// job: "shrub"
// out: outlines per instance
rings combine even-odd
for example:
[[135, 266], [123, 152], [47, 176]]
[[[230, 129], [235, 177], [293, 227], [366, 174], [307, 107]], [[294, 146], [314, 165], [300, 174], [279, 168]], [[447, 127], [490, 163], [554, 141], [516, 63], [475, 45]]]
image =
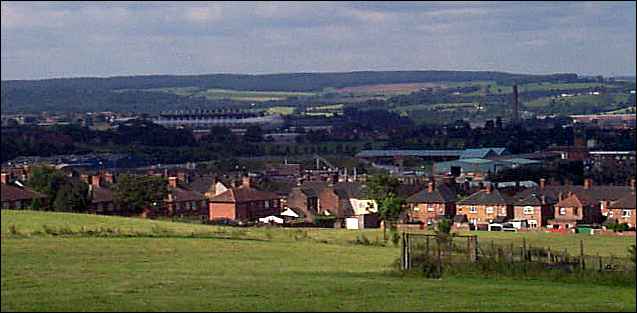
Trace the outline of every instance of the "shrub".
[[391, 240], [394, 245], [399, 245], [400, 241], [401, 238], [399, 233], [395, 231], [392, 231], [391, 236]]

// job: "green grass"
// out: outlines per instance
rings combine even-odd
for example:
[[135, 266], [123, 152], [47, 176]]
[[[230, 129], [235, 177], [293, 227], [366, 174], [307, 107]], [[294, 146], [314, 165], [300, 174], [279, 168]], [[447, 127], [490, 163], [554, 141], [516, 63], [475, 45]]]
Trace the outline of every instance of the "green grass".
[[[283, 100], [290, 97], [299, 96], [311, 96], [315, 93], [305, 92], [263, 91], [248, 91], [224, 89], [211, 89], [203, 90], [197, 87], [169, 87], [165, 88], [159, 88], [141, 89], [141, 91], [158, 92], [163, 92], [175, 94], [181, 96], [202, 96], [212, 100], [225, 99], [230, 99], [240, 101], [248, 101], [259, 102], [277, 100]], [[115, 91], [118, 92], [130, 91], [134, 89], [123, 89]]]
[[271, 107], [267, 109], [267, 112], [272, 114], [289, 115], [293, 114], [294, 112], [295, 107], [279, 106], [274, 106], [276, 107]]
[[[211, 231], [222, 227], [87, 215], [18, 211], [2, 211], [2, 311], [129, 311], [133, 310], [166, 311], [170, 310], [189, 311], [428, 311], [635, 311], [635, 288], [602, 286], [592, 283], [556, 283], [539, 280], [523, 280], [469, 277], [445, 277], [441, 280], [430, 280], [414, 275], [401, 276], [393, 271], [391, 265], [399, 255], [399, 248], [392, 246], [385, 247], [352, 245], [347, 242], [362, 232], [341, 230], [247, 229], [242, 239], [189, 238], [98, 238], [33, 235], [27, 237], [10, 235], [10, 228], [38, 230], [45, 225], [64, 227], [117, 227], [151, 231], [156, 225], [173, 230], [175, 234]], [[610, 238], [596, 239], [584, 237], [612, 252], [635, 238]], [[560, 241], [567, 246], [579, 241], [579, 237], [547, 237], [542, 234], [524, 234], [531, 242]], [[484, 233], [480, 239], [517, 240], [522, 234], [500, 233]], [[307, 231], [309, 239], [296, 240], [289, 235]], [[364, 234], [372, 239], [379, 230], [365, 230]], [[605, 247], [617, 240], [617, 247]]]

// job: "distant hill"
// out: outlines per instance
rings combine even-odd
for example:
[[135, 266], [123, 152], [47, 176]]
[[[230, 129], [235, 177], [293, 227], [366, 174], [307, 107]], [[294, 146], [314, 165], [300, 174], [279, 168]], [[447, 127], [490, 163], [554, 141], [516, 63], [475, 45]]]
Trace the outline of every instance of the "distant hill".
[[[328, 87], [339, 88], [378, 84], [479, 81], [495, 81], [502, 84], [537, 82], [570, 82], [578, 79], [577, 74], [569, 74], [533, 75], [486, 71], [360, 71], [339, 73], [296, 73], [253, 75], [231, 74], [187, 75], [182, 76], [170, 75], [160, 75], [96, 78], [67, 78], [36, 80], [9, 80], [1, 82], [1, 104], [3, 112], [72, 111], [100, 111], [104, 110], [153, 112], [166, 109], [185, 108], [195, 105], [200, 106], [209, 104], [205, 100], [172, 95], [162, 92], [149, 92], [139, 93], [136, 89], [192, 87], [209, 90], [213, 88], [252, 91], [321, 91]], [[133, 91], [114, 92], [124, 89]]]

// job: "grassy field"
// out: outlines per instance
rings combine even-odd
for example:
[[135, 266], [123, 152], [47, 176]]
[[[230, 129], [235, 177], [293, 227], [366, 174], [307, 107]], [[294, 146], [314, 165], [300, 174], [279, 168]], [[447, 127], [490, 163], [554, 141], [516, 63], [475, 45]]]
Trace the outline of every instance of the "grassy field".
[[[183, 311], [294, 311], [539, 311], [635, 311], [635, 288], [602, 286], [592, 283], [554, 283], [537, 280], [516, 280], [504, 278], [446, 277], [441, 280], [430, 280], [417, 276], [402, 276], [391, 269], [400, 252], [393, 244], [386, 247], [353, 245], [349, 241], [362, 233], [371, 238], [381, 233], [377, 230], [358, 231], [303, 229], [240, 229], [112, 217], [56, 213], [2, 211], [2, 311], [112, 311], [116, 310]], [[634, 238], [547, 235], [540, 234], [526, 234], [528, 241], [538, 245], [548, 242], [566, 246], [576, 246], [579, 239], [586, 239], [587, 243], [599, 245], [599, 252], [619, 254]], [[120, 236], [109, 238], [78, 236], [49, 236], [43, 230], [56, 227], [67, 227], [74, 230], [108, 227], [120, 229]], [[167, 238], [123, 237], [124, 231], [153, 232], [157, 227], [168, 233]], [[521, 234], [501, 233], [483, 233], [480, 240], [521, 240]], [[234, 239], [220, 239], [219, 234], [229, 235]], [[201, 238], [188, 238], [194, 233], [201, 234]], [[12, 229], [24, 234], [19, 236], [11, 234]]]
[[[248, 91], [224, 89], [211, 89], [203, 90], [197, 87], [169, 87], [165, 88], [159, 88], [141, 89], [141, 91], [156, 92], [163, 92], [175, 94], [181, 96], [202, 96], [212, 100], [223, 99], [230, 99], [240, 101], [248, 101], [259, 102], [285, 99], [289, 97], [300, 96], [311, 96], [315, 93], [305, 92], [294, 92], [272, 91]], [[121, 89], [117, 92], [129, 91], [132, 89]]]

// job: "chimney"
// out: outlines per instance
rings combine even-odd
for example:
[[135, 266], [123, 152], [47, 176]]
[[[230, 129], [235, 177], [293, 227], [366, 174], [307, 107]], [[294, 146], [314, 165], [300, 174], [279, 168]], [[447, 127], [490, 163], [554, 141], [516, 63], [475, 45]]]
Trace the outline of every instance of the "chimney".
[[592, 179], [588, 178], [587, 177], [584, 181], [584, 188], [586, 189], [590, 189], [593, 183]]
[[635, 185], [636, 181], [635, 178], [632, 178], [630, 181], [630, 186], [632, 190], [635, 190]]
[[89, 177], [87, 174], [81, 174], [80, 176], [80, 180], [88, 184], [90, 184]]
[[246, 188], [250, 188], [251, 186], [251, 180], [249, 176], [244, 176], [242, 179], [242, 186]]
[[172, 176], [168, 178], [169, 186], [169, 187], [173, 188], [177, 188], [177, 177]]
[[0, 180], [2, 184], [7, 184], [8, 182], [8, 174], [6, 173], [1, 173], [1, 177]]
[[100, 187], [100, 178], [101, 178], [99, 174], [97, 175], [91, 176], [91, 181], [90, 185], [93, 187]]
[[545, 195], [541, 195], [540, 197], [541, 203], [542, 205], [546, 204], [546, 197]]
[[113, 174], [109, 172], [107, 172], [103, 174], [103, 175], [105, 182], [109, 184], [113, 184], [114, 183]]
[[540, 181], [539, 185], [540, 189], [544, 189], [545, 188], [546, 180], [545, 178], [541, 178]]
[[435, 190], [435, 183], [432, 179], [428, 184], [428, 192], [431, 193]]
[[491, 193], [493, 190], [493, 185], [490, 183], [488, 183], [486, 188], [486, 192], [489, 193]]

